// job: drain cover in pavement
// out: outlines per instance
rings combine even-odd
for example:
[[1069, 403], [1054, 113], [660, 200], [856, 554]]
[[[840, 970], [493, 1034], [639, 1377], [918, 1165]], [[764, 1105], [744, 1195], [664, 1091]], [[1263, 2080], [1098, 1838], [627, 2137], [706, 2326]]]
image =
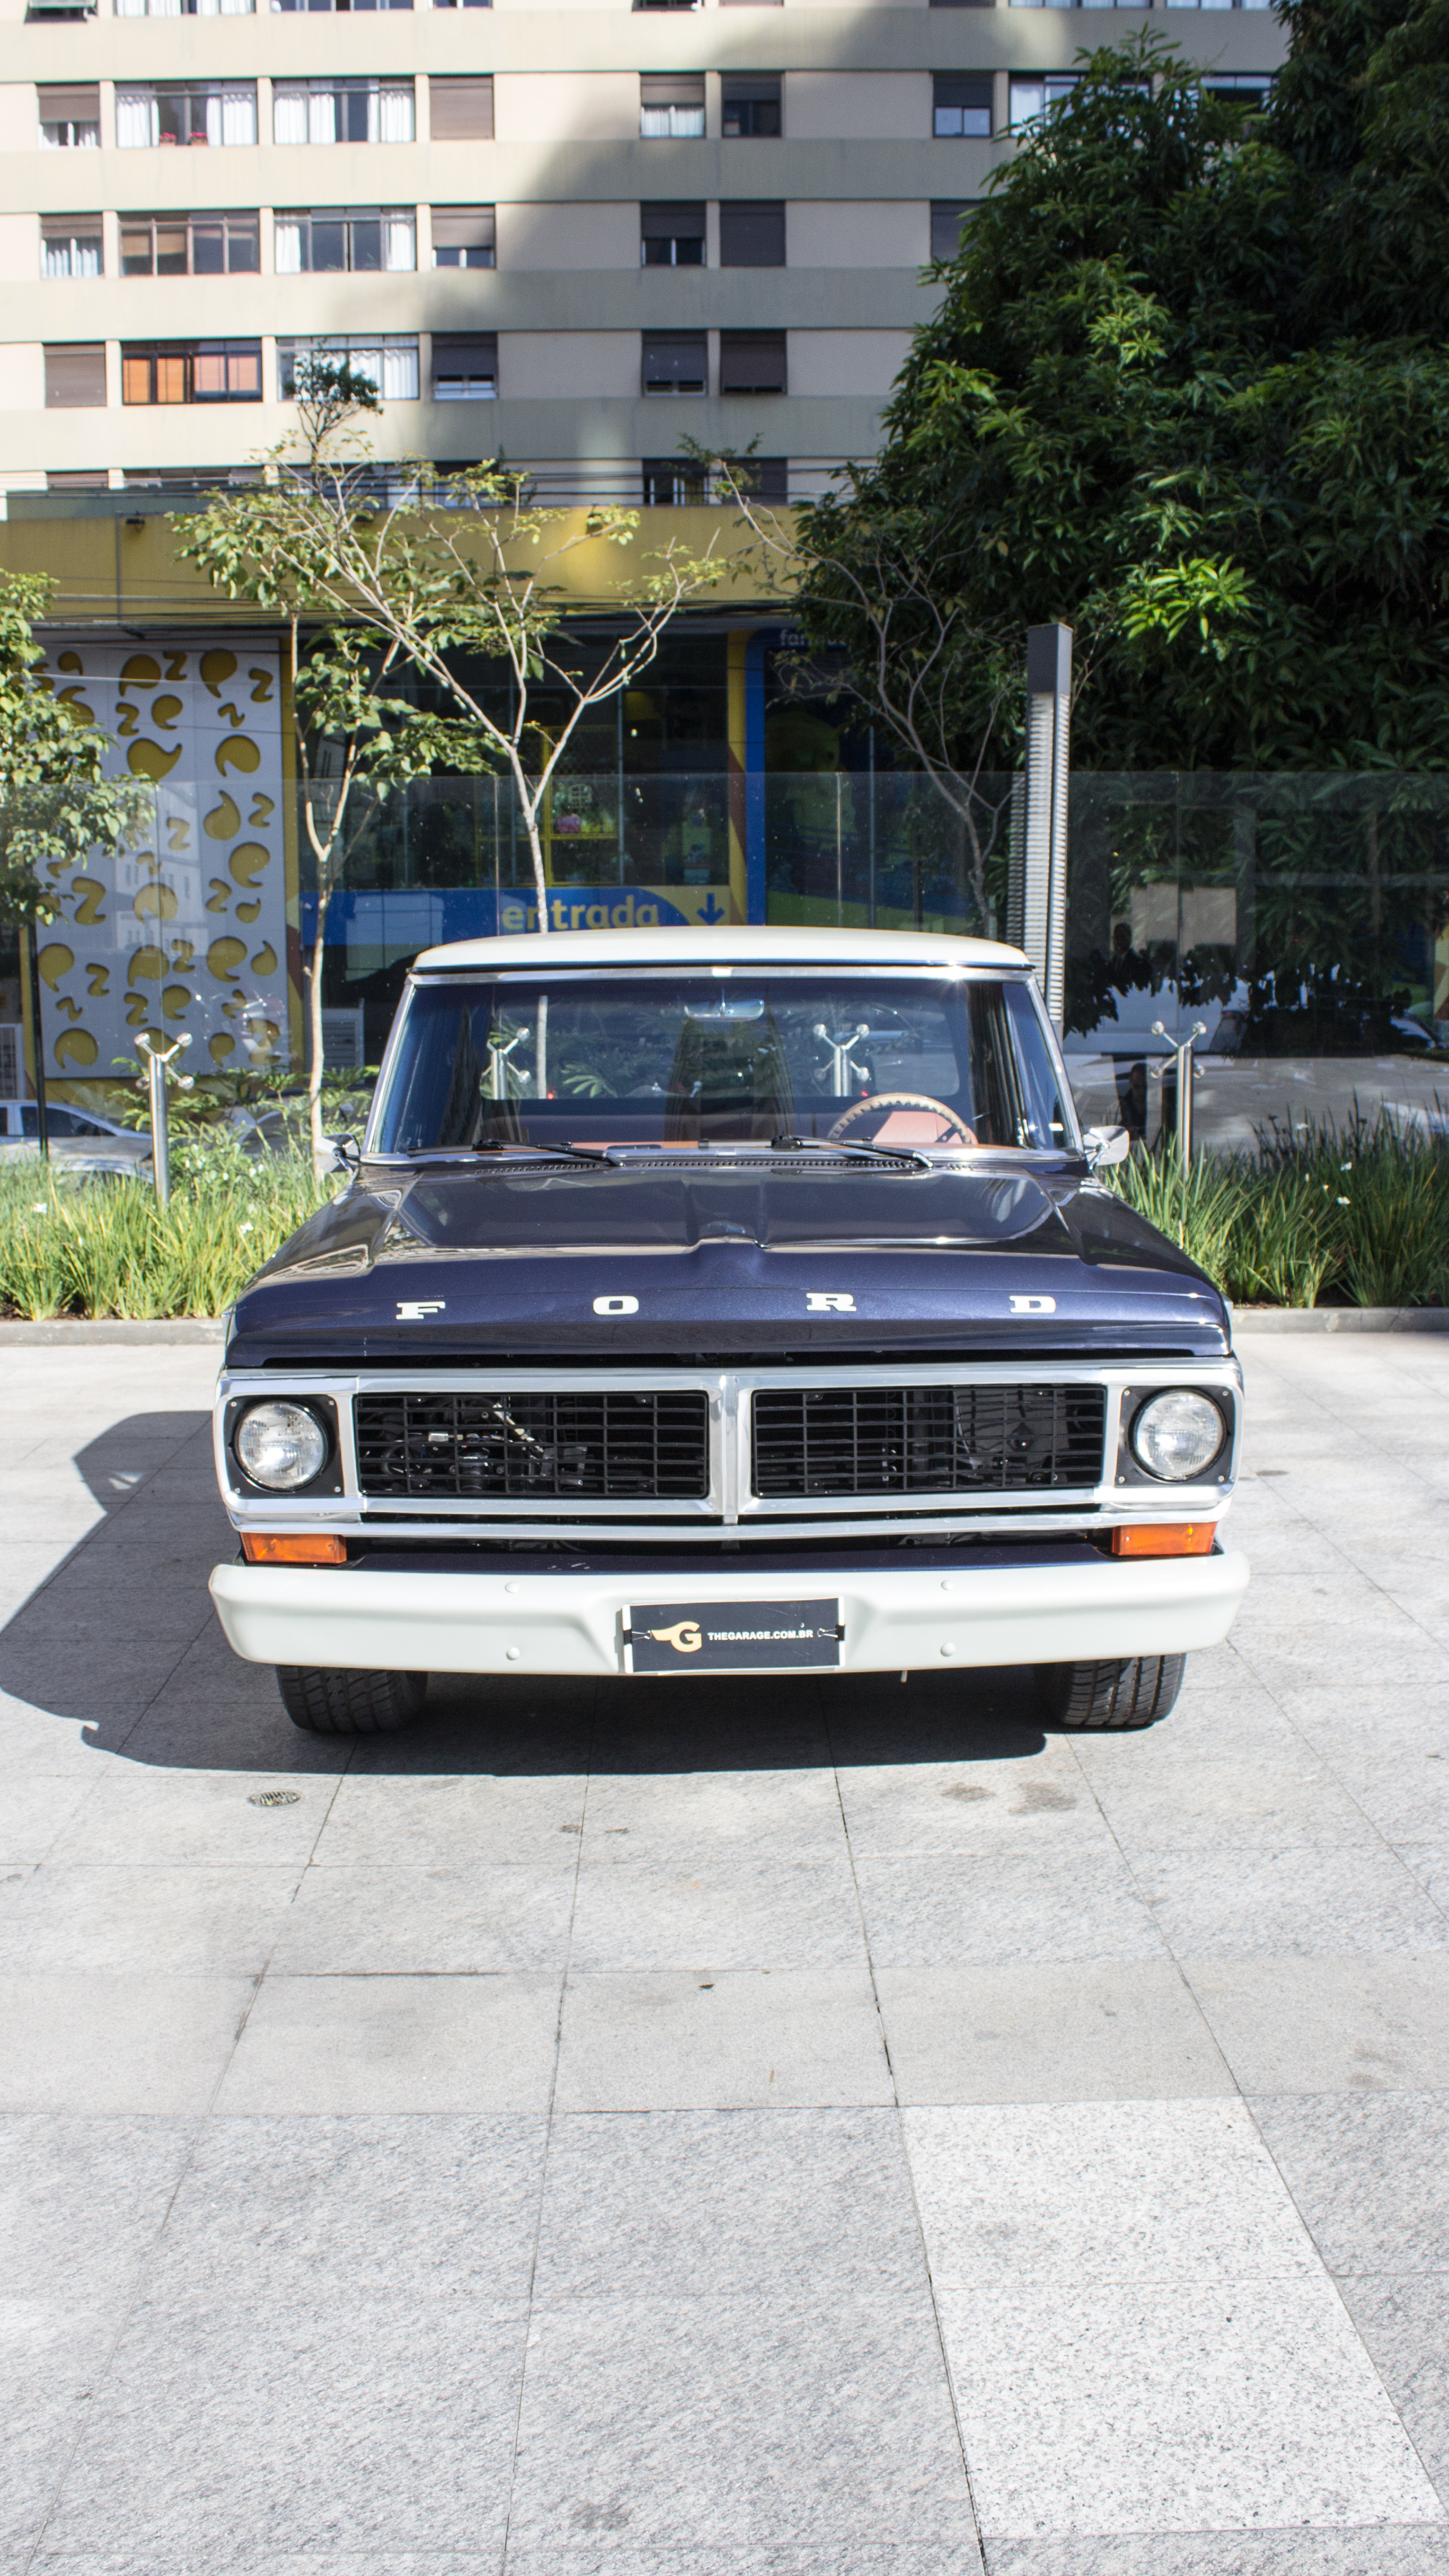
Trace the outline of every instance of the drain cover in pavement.
[[249, 1794], [248, 1803], [261, 1807], [280, 1807], [299, 1802], [300, 1793], [284, 1789], [275, 1789], [264, 1792]]

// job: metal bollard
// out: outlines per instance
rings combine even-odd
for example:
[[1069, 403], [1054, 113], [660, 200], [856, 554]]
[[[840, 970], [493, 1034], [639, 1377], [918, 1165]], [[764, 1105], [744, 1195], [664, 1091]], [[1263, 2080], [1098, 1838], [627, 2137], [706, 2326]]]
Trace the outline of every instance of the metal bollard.
[[[1152, 1025], [1152, 1033], [1168, 1040], [1176, 1068], [1177, 1102], [1177, 1135], [1180, 1171], [1185, 1181], [1190, 1169], [1192, 1154], [1192, 1107], [1193, 1049], [1196, 1038], [1207, 1033], [1205, 1023], [1197, 1022], [1187, 1040], [1174, 1046], [1164, 1023], [1158, 1022]], [[1157, 1067], [1156, 1071], [1160, 1077], [1165, 1067]]]
[[[168, 1206], [170, 1193], [169, 1142], [166, 1083], [167, 1069], [174, 1058], [192, 1043], [191, 1034], [185, 1034], [164, 1051], [156, 1047], [148, 1031], [138, 1036], [137, 1047], [146, 1059], [151, 1130], [153, 1143], [153, 1166], [156, 1197], [160, 1207]], [[193, 1088], [194, 1077], [175, 1076], [181, 1088]]]

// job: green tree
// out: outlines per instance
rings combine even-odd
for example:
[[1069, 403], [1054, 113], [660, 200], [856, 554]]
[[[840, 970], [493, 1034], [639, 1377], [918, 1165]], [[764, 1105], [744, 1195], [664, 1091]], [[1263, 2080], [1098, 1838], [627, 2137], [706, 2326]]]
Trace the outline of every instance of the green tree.
[[0, 917], [26, 931], [29, 956], [35, 1069], [43, 1151], [45, 1147], [43, 1043], [36, 955], [38, 927], [64, 916], [68, 897], [65, 879], [98, 848], [114, 852], [135, 836], [150, 807], [149, 792], [137, 781], [108, 779], [105, 766], [111, 739], [37, 670], [46, 657], [33, 632], [53, 601], [54, 585], [46, 576], [0, 573]]
[[[1158, 37], [1138, 37], [1087, 57], [1073, 93], [1024, 138], [940, 275], [941, 311], [917, 336], [888, 413], [882, 456], [800, 517], [801, 593], [793, 609], [812, 637], [842, 640], [859, 675], [869, 674], [880, 636], [841, 572], [872, 567], [882, 535], [917, 513], [935, 529], [940, 580], [961, 640], [941, 721], [954, 759], [969, 771], [987, 731], [1004, 762], [1019, 756], [1020, 700], [1002, 699], [995, 646], [1004, 633], [1056, 618], [1078, 630], [1075, 757], [1098, 768], [1449, 768], [1449, 357], [1445, 351], [1449, 0], [1287, 0], [1290, 58], [1264, 115], [1213, 95]], [[929, 612], [901, 620], [890, 654], [893, 678], [931, 646]]]

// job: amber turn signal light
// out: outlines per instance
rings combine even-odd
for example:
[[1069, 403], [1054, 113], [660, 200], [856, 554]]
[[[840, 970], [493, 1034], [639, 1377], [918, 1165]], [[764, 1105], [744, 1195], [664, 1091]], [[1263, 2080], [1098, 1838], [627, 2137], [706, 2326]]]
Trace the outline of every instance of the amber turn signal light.
[[346, 1543], [336, 1535], [275, 1535], [246, 1532], [241, 1535], [244, 1557], [249, 1563], [270, 1564], [333, 1565], [346, 1563]]
[[1155, 1523], [1119, 1526], [1112, 1531], [1112, 1551], [1115, 1555], [1140, 1558], [1200, 1555], [1210, 1552], [1215, 1537], [1215, 1524], [1210, 1522], [1177, 1524]]

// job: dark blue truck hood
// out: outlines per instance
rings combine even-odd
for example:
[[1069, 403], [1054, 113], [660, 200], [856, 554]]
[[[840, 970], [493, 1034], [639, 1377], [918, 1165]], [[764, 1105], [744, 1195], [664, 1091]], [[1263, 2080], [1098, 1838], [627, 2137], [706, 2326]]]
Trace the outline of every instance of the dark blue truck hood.
[[1230, 1345], [1229, 1317], [1219, 1292], [1188, 1257], [1076, 1165], [910, 1169], [747, 1154], [706, 1160], [696, 1153], [618, 1167], [367, 1167], [356, 1185], [307, 1223], [246, 1288], [235, 1309], [227, 1356], [232, 1366], [571, 1362], [591, 1366], [676, 1362], [771, 1365], [845, 1358], [1108, 1354], [1220, 1356]]

